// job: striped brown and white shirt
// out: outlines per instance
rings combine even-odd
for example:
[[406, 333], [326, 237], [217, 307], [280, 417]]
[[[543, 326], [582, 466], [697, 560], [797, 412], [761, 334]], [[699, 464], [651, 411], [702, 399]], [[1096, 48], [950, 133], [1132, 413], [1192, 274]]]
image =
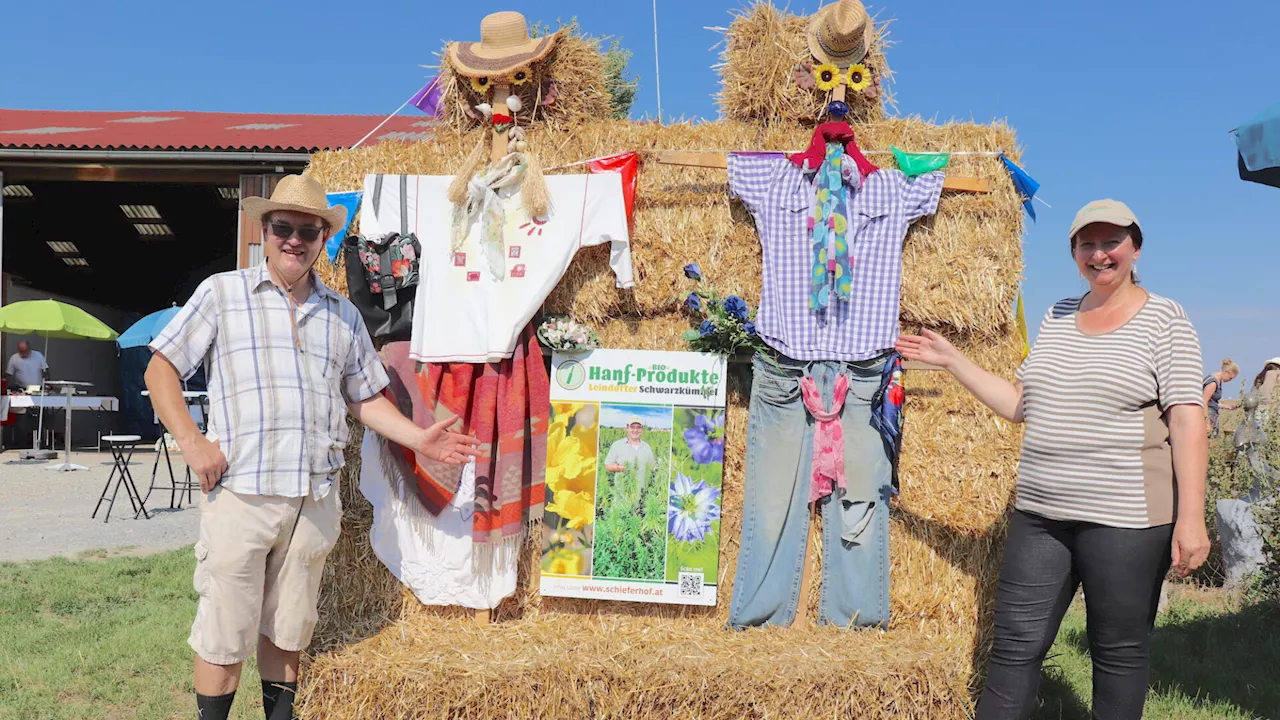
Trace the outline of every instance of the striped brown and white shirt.
[[1175, 488], [1169, 430], [1165, 413], [1174, 404], [1202, 405], [1202, 361], [1198, 335], [1179, 303], [1152, 293], [1133, 319], [1114, 331], [1099, 335], [1084, 334], [1076, 324], [1082, 297], [1061, 300], [1047, 313], [1031, 352], [1016, 374], [1022, 383], [1025, 429], [1017, 483], [1016, 508], [1052, 519], [1082, 521], [1123, 528], [1146, 528], [1170, 523], [1174, 520]]

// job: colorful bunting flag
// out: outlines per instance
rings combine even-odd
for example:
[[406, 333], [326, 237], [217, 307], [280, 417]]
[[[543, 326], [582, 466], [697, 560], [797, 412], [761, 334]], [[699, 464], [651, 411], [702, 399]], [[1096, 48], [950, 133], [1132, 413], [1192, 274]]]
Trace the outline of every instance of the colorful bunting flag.
[[1033, 202], [1033, 198], [1040, 187], [1039, 183], [1032, 178], [1020, 167], [1008, 159], [1005, 155], [1001, 153], [1000, 157], [1010, 174], [1016, 188], [1023, 200], [1024, 208], [1033, 220], [1037, 220]]
[[634, 198], [636, 189], [638, 162], [638, 156], [635, 151], [590, 160], [587, 164], [592, 173], [618, 172], [622, 174], [625, 207], [629, 226], [633, 225]]
[[410, 103], [428, 115], [436, 117], [441, 114], [442, 107], [441, 102], [443, 94], [443, 85], [439, 81], [438, 75], [431, 78], [427, 84], [410, 99]]
[[1017, 299], [1016, 310], [1016, 325], [1021, 339], [1022, 349], [1022, 358], [1024, 359], [1029, 355], [1030, 349], [1028, 331], [1025, 318], [1023, 298], [1020, 291]]
[[326, 250], [330, 261], [334, 261], [340, 249], [342, 241], [345, 237], [347, 228], [350, 226], [361, 200], [362, 191], [351, 191], [347, 192], [328, 193], [326, 197], [330, 207], [340, 205], [347, 208], [347, 220], [341, 228], [337, 229], [331, 238], [326, 242]]
[[949, 162], [950, 153], [908, 153], [895, 146], [890, 147], [897, 161], [898, 167], [907, 177], [911, 178], [946, 167]]

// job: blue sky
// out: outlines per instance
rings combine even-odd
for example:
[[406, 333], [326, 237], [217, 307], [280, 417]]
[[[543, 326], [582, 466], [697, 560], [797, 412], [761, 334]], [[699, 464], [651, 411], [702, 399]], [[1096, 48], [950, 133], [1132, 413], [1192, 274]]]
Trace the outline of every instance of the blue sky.
[[[890, 61], [897, 74], [898, 113], [940, 120], [1009, 121], [1025, 149], [1024, 164], [1050, 205], [1025, 235], [1027, 312], [1033, 327], [1054, 300], [1083, 290], [1066, 248], [1065, 231], [1075, 210], [1090, 199], [1111, 196], [1128, 202], [1143, 222], [1147, 244], [1139, 267], [1148, 288], [1183, 302], [1200, 332], [1209, 367], [1230, 354], [1251, 377], [1267, 357], [1280, 356], [1280, 254], [1276, 221], [1280, 190], [1239, 181], [1229, 129], [1280, 98], [1280, 54], [1274, 50], [1274, 28], [1280, 25], [1280, 4], [1272, 0], [1237, 0], [1227, 3], [1079, 0], [1070, 4], [1017, 0], [868, 2], [871, 13], [893, 19]], [[196, 3], [141, 1], [46, 0], [40, 3], [7, 3], [4, 12], [6, 62], [0, 77], [0, 106], [15, 108], [110, 110], [193, 110], [389, 114], [420, 86], [445, 39], [476, 39], [483, 14], [510, 6], [547, 23], [576, 16], [589, 33], [618, 37], [634, 54], [631, 70], [642, 81], [634, 110], [637, 116], [657, 114], [651, 4], [569, 0], [500, 3], [279, 1]], [[703, 27], [728, 25], [739, 0], [658, 0], [664, 115], [713, 118], [718, 34]], [[819, 2], [791, 2], [790, 11], [807, 14]]]
[[671, 429], [673, 425], [671, 408], [666, 407], [640, 406], [605, 404], [601, 407], [601, 425], [605, 427], [622, 428], [627, 426], [632, 416], [639, 416], [646, 428], [657, 429]]

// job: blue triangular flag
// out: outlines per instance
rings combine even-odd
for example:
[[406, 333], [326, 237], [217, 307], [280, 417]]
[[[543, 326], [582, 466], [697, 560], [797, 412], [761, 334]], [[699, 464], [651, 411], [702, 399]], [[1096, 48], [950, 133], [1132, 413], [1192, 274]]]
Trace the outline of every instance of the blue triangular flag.
[[1001, 153], [1000, 157], [1009, 172], [1017, 190], [1022, 198], [1024, 207], [1033, 220], [1037, 220], [1033, 202], [1033, 198], [1040, 187], [1039, 183], [1032, 178], [1020, 167], [1008, 159], [1005, 155]]
[[347, 209], [347, 219], [343, 226], [336, 231], [326, 244], [326, 249], [330, 262], [334, 261], [353, 218], [359, 206], [363, 191], [351, 191], [347, 192], [327, 193], [326, 198], [331, 207], [341, 205]]

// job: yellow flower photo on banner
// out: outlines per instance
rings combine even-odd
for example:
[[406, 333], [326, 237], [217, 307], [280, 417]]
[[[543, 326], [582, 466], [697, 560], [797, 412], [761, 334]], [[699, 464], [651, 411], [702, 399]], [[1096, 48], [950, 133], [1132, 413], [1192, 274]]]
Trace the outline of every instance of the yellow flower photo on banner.
[[814, 76], [817, 88], [823, 92], [827, 92], [833, 90], [841, 84], [842, 78], [841, 72], [836, 65], [827, 63], [817, 66], [814, 70]]
[[[581, 493], [594, 502], [598, 430], [596, 423], [597, 410], [595, 406], [582, 403], [554, 403], [553, 416], [548, 435], [547, 470], [545, 484], [552, 494], [562, 491]], [[575, 423], [571, 431], [567, 428], [571, 420]], [[583, 419], [590, 419], [590, 425], [584, 423]]]
[[577, 552], [567, 551], [561, 551], [551, 556], [544, 566], [544, 572], [553, 575], [559, 575], [582, 576], [585, 562], [581, 554]]
[[554, 493], [555, 501], [546, 506], [546, 511], [555, 513], [568, 520], [567, 526], [571, 529], [580, 530], [594, 521], [594, 503], [591, 497], [581, 492], [575, 492], [564, 490], [559, 490]]
[[845, 78], [846, 84], [849, 89], [854, 92], [860, 92], [864, 90], [872, 84], [872, 75], [870, 70], [865, 66], [861, 64], [856, 64], [849, 67]]

